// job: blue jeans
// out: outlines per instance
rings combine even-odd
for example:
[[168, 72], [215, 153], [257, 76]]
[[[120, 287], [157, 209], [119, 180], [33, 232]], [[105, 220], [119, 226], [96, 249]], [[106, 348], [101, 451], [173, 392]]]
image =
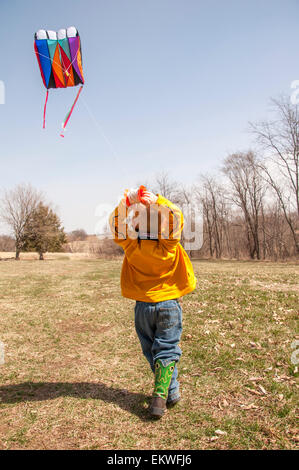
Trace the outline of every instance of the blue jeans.
[[[178, 345], [182, 331], [182, 310], [178, 300], [168, 300], [156, 303], [137, 301], [135, 308], [135, 328], [140, 341], [143, 353], [150, 365], [154, 373], [154, 364], [159, 358], [163, 365], [167, 366], [170, 362], [174, 361], [178, 362], [182, 353]], [[168, 402], [180, 397], [179, 390], [179, 382], [177, 381], [178, 371], [176, 365], [175, 367], [168, 393]]]

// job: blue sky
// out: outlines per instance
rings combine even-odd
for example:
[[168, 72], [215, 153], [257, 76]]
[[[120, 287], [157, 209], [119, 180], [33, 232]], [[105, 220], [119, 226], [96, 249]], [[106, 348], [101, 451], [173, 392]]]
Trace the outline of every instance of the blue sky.
[[[67, 230], [82, 227], [92, 234], [96, 223], [95, 208], [100, 203], [114, 203], [125, 188], [150, 179], [162, 170], [169, 171], [171, 177], [186, 184], [194, 183], [199, 173], [217, 171], [223, 158], [230, 152], [247, 149], [251, 144], [251, 137], [247, 131], [249, 120], [258, 120], [266, 116], [270, 97], [290, 92], [290, 83], [299, 77], [299, 4], [298, 0], [127, 0], [52, 0], [48, 3], [37, 0], [0, 0], [0, 80], [5, 83], [6, 103], [0, 106], [0, 189], [13, 187], [18, 183], [27, 182], [44, 191], [56, 207]], [[45, 93], [33, 49], [33, 34], [40, 28], [56, 30], [72, 25], [78, 28], [82, 41], [83, 65], [86, 83], [63, 140], [59, 135], [61, 123], [73, 100], [77, 89], [50, 90], [47, 113], [47, 129], [42, 131], [42, 113]]]

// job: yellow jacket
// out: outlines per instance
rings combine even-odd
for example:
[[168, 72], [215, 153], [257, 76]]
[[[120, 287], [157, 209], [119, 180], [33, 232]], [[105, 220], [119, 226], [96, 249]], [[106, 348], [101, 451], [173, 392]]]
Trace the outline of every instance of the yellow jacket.
[[158, 302], [178, 298], [194, 290], [196, 286], [196, 280], [191, 262], [187, 254], [179, 242], [183, 225], [183, 215], [179, 208], [159, 194], [156, 204], [169, 212], [169, 227], [165, 238], [163, 238], [163, 227], [158, 234], [158, 240], [137, 240], [137, 232], [130, 232], [126, 219], [128, 212], [123, 199], [110, 216], [110, 226], [115, 242], [123, 248], [125, 255], [122, 267], [121, 278], [121, 289], [123, 297], [146, 302]]

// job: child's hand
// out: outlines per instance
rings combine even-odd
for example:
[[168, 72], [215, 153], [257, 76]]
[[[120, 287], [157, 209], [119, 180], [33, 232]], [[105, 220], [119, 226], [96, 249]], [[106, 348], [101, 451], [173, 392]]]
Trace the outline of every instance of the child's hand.
[[131, 205], [136, 204], [140, 202], [139, 197], [139, 188], [135, 189], [130, 189], [125, 191], [125, 196], [127, 203], [127, 205]]
[[155, 204], [158, 198], [155, 194], [149, 191], [144, 191], [142, 196], [142, 200], [141, 202], [147, 206], [153, 204]]
[[155, 194], [151, 192], [146, 190], [147, 189], [143, 186], [138, 187], [140, 188], [126, 190], [125, 193], [125, 197], [127, 206], [128, 206], [142, 202], [141, 203], [147, 206], [156, 203], [157, 199], [158, 199], [156, 195]]

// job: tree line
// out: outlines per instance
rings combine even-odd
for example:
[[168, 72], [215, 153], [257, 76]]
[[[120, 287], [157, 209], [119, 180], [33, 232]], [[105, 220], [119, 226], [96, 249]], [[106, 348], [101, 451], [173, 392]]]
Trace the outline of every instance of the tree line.
[[[299, 108], [286, 97], [273, 100], [272, 119], [256, 123], [250, 123], [250, 129], [254, 138], [254, 148], [229, 154], [223, 159], [219, 173], [199, 175], [197, 182], [189, 187], [172, 180], [167, 172], [159, 173], [153, 182], [147, 182], [147, 187], [156, 193], [160, 193], [178, 205], [195, 204], [202, 213], [203, 221], [203, 245], [200, 250], [188, 253], [193, 257], [252, 259], [265, 259], [278, 260], [299, 257]], [[66, 236], [58, 216], [44, 200], [41, 194], [29, 185], [19, 185], [14, 190], [6, 191], [0, 203], [0, 217], [11, 229], [13, 237], [5, 236], [0, 237], [0, 249], [7, 250], [14, 244], [18, 260], [21, 251], [38, 251], [41, 260], [46, 251], [62, 251], [67, 241], [86, 240], [88, 234], [82, 229], [75, 230]], [[100, 254], [105, 256], [105, 245], [113, 252], [113, 243], [101, 244]]]
[[299, 114], [298, 106], [291, 104], [289, 97], [282, 97], [278, 99], [272, 99], [272, 119], [255, 123], [248, 123], [254, 139], [254, 148], [229, 154], [223, 159], [220, 171], [216, 174], [199, 175], [198, 182], [190, 187], [185, 187], [176, 182], [165, 172], [157, 176], [152, 185], [155, 191], [180, 205], [192, 202], [202, 210], [204, 235], [202, 248], [196, 252], [190, 252], [191, 256], [219, 258], [225, 257], [230, 258], [269, 259], [276, 260], [298, 257], [299, 253]]

